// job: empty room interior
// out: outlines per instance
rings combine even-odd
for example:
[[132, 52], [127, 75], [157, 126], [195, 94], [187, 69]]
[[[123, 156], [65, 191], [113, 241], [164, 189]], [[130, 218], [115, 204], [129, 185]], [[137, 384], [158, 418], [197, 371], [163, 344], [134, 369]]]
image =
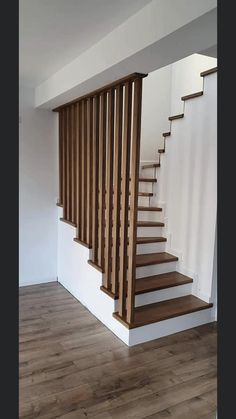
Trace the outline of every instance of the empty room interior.
[[19, 414], [22, 419], [82, 418], [115, 419], [171, 418], [176, 419], [217, 419], [217, 1], [211, 0], [19, 0]]

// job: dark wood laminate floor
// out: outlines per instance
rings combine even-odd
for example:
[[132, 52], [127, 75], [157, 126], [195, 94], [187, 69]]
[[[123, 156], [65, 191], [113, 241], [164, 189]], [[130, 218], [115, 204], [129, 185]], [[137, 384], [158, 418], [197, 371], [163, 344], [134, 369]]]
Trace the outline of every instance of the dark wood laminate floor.
[[86, 418], [109, 419], [150, 418], [201, 419], [215, 419], [216, 403], [216, 325], [212, 324], [203, 326], [133, 347], [129, 348], [114, 335], [58, 283], [45, 284], [20, 288], [20, 418], [38, 418], [49, 419], [53, 418], [74, 419]]

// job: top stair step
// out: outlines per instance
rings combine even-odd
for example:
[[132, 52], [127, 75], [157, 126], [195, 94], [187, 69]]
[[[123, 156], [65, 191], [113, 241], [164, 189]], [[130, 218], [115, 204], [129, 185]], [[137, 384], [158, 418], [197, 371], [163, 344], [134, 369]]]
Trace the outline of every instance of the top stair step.
[[209, 69], [200, 73], [200, 76], [203, 77], [214, 73], [218, 71], [218, 68], [216, 67]]
[[211, 308], [214, 305], [211, 303], [207, 303], [192, 295], [187, 295], [189, 296], [180, 297], [151, 304], [143, 306], [137, 307], [134, 310], [134, 319], [132, 323], [128, 324], [125, 319], [121, 318], [117, 312], [112, 315], [129, 329], [138, 327], [153, 323], [188, 314], [202, 310]]

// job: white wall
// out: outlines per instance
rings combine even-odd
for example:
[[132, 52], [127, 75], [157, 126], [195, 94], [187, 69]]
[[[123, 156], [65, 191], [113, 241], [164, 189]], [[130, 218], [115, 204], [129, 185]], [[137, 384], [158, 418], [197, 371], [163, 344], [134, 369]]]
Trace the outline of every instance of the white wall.
[[172, 64], [171, 93], [171, 115], [179, 114], [183, 112], [183, 103], [180, 97], [202, 90], [203, 80], [200, 76], [201, 72], [214, 67], [217, 65], [217, 59], [212, 57], [207, 56], [198, 54], [192, 54], [192, 55], [176, 62]]
[[192, 54], [190, 56], [150, 73], [143, 80], [142, 115], [141, 140], [141, 148], [140, 152], [142, 161], [152, 161], [157, 160], [157, 154], [158, 148], [162, 148], [163, 142], [162, 132], [169, 131], [170, 124], [168, 120], [169, 116], [181, 113], [183, 112], [184, 103], [180, 100], [182, 96], [202, 90], [203, 83], [203, 79], [200, 75], [201, 71], [217, 66], [217, 59], [203, 55], [197, 54]]
[[141, 160], [151, 161], [157, 157], [158, 144], [161, 143], [161, 134], [169, 129], [168, 116], [170, 116], [171, 104], [170, 100], [171, 96], [171, 72], [173, 66], [169, 65], [153, 72], [143, 79], [142, 113], [141, 140]]
[[57, 115], [51, 111], [34, 109], [34, 90], [21, 87], [19, 94], [19, 109], [20, 113], [19, 128], [19, 285], [27, 285], [31, 284], [51, 281], [55, 281], [57, 277], [57, 217], [56, 200], [58, 195], [57, 186]]
[[146, 73], [165, 66], [192, 53], [212, 47], [217, 41], [217, 15], [216, 10], [217, 4], [216, 0], [154, 0], [131, 17], [97, 43], [83, 53], [70, 63], [58, 71], [36, 88], [36, 95], [35, 102], [37, 107], [45, 107], [52, 108], [67, 102], [128, 74], [135, 72]]
[[217, 114], [216, 110], [217, 102], [217, 73], [205, 78], [204, 96], [186, 101], [185, 110], [185, 117], [180, 120], [173, 121], [171, 128], [171, 137], [167, 140], [166, 153], [162, 156], [160, 174], [160, 201], [166, 203], [166, 215], [167, 230], [170, 235], [168, 243], [171, 252], [177, 254], [180, 258], [180, 268], [186, 270], [186, 274], [194, 277], [194, 294], [208, 301], [212, 294], [212, 286], [214, 251], [215, 239], [217, 196], [216, 184], [217, 180]]

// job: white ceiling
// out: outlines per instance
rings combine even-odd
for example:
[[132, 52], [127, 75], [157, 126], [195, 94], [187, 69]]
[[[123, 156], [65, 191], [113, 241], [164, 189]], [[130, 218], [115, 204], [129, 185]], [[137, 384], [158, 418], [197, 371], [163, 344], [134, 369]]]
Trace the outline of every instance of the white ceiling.
[[75, 58], [84, 51], [93, 45], [118, 26], [129, 17], [147, 4], [152, 0], [19, 0], [19, 75], [20, 85], [25, 85], [34, 87], [38, 85]]

